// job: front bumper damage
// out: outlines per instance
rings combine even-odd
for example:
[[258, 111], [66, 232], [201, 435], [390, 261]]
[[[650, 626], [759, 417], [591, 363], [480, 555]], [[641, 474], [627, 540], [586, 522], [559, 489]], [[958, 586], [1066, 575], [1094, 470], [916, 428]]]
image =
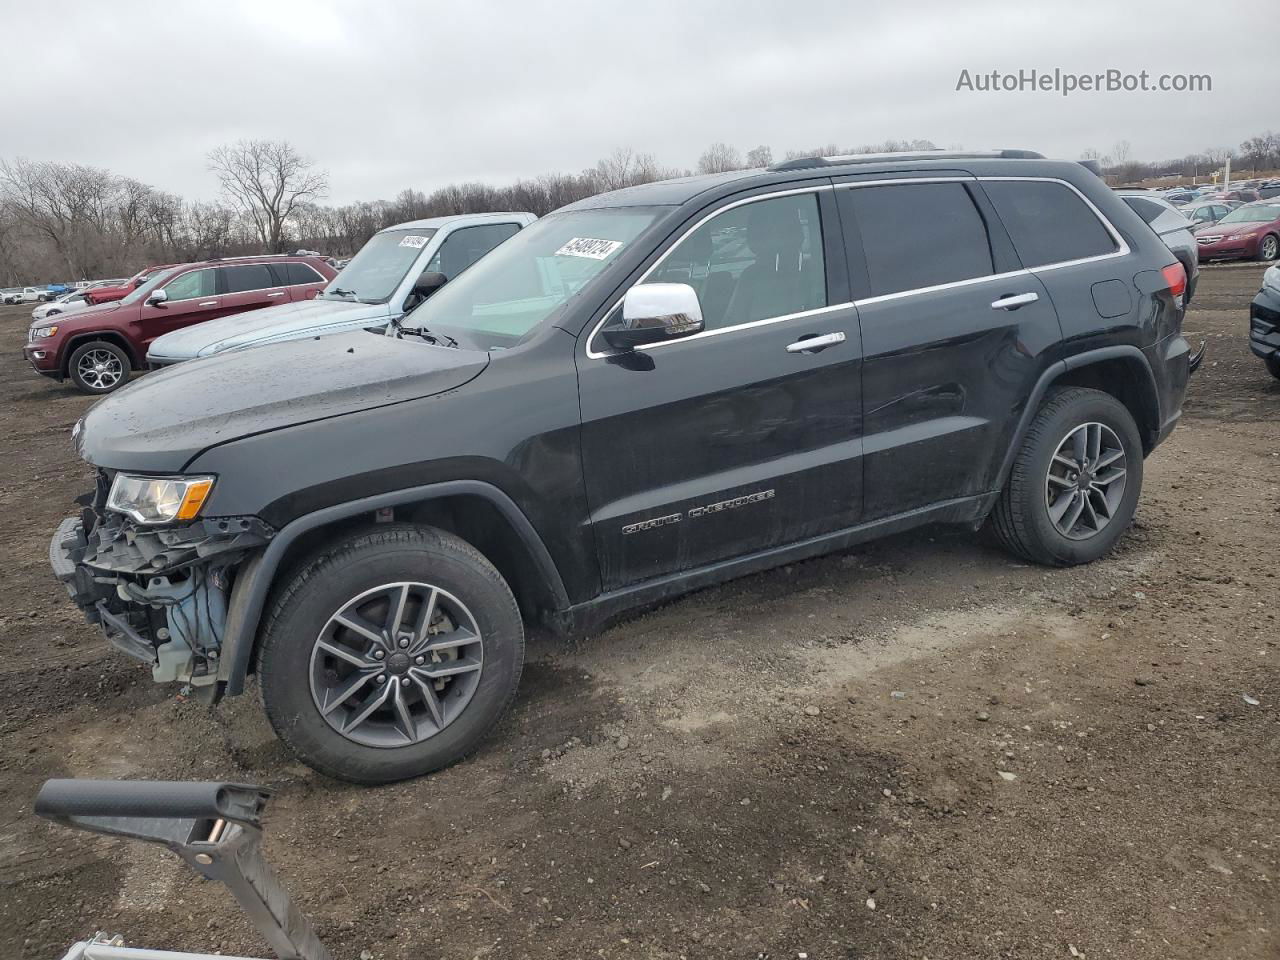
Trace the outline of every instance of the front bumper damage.
[[228, 603], [238, 566], [270, 540], [275, 532], [257, 517], [220, 517], [174, 527], [144, 527], [121, 515], [86, 507], [81, 516], [67, 518], [59, 525], [49, 546], [52, 571], [90, 622], [100, 626], [107, 640], [123, 653], [150, 665], [156, 682], [185, 682], [215, 698]]

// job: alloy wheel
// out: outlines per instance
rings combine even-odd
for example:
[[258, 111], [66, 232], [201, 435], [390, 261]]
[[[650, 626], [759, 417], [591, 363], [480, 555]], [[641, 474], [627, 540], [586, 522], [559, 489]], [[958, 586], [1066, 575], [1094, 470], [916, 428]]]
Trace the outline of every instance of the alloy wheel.
[[86, 352], [77, 362], [77, 372], [85, 384], [96, 390], [107, 390], [117, 385], [123, 376], [123, 365], [117, 356], [105, 349], [95, 349]]
[[1268, 235], [1264, 238], [1262, 243], [1261, 258], [1266, 261], [1276, 260], [1278, 252], [1280, 252], [1280, 243], [1275, 236]]
[[1096, 535], [1110, 523], [1123, 501], [1126, 482], [1126, 452], [1116, 433], [1104, 423], [1090, 422], [1073, 428], [1059, 445], [1050, 462], [1045, 481], [1045, 494], [1049, 517], [1059, 533], [1073, 540], [1086, 540]]
[[328, 725], [347, 739], [368, 746], [390, 748], [420, 743], [440, 732], [462, 713], [477, 689], [483, 666], [483, 639], [472, 613], [457, 597], [435, 586], [419, 582], [399, 582], [380, 585], [347, 601], [327, 621], [314, 643], [310, 664], [310, 683], [313, 702]]

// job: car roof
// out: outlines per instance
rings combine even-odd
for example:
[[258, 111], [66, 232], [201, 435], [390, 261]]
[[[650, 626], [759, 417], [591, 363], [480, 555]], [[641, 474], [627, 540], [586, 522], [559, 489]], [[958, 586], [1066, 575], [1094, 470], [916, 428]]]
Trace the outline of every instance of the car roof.
[[527, 222], [537, 218], [533, 214], [525, 212], [507, 211], [505, 212], [496, 212], [442, 216], [403, 222], [383, 228], [380, 232], [397, 230], [409, 228], [424, 229], [438, 229], [462, 220], [471, 221], [491, 221], [510, 222], [513, 218]]
[[636, 185], [593, 196], [559, 208], [558, 212], [628, 206], [679, 206], [703, 194], [709, 198], [747, 188], [781, 185], [820, 178], [861, 176], [900, 172], [907, 174], [935, 172], [954, 175], [959, 171], [985, 176], [1046, 176], [1074, 179], [1095, 175], [1075, 161], [1048, 160], [1039, 154], [1023, 150], [1003, 150], [987, 152], [955, 152], [939, 151], [800, 158], [765, 168], [683, 177]]

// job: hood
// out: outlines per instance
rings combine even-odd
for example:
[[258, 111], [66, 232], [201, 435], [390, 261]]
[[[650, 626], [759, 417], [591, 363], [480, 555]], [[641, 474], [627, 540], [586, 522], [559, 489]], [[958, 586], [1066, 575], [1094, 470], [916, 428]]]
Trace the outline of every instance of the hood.
[[356, 331], [351, 333], [289, 341], [264, 349], [230, 351], [151, 373], [94, 404], [73, 434], [80, 457], [97, 466], [151, 472], [178, 472], [201, 451], [239, 438], [442, 393], [460, 387], [479, 375], [488, 364], [488, 353], [432, 345]]
[[386, 304], [369, 304], [316, 298], [248, 311], [200, 323], [165, 334], [151, 343], [148, 353], [157, 357], [184, 359], [207, 355], [236, 347], [313, 331], [328, 325], [351, 324], [364, 320], [384, 320], [390, 310]]
[[91, 326], [107, 315], [126, 308], [120, 301], [113, 301], [104, 304], [72, 307], [75, 316], [64, 318], [60, 316], [55, 318], [61, 328], [65, 322], [67, 330], [75, 330], [81, 328], [77, 325]]

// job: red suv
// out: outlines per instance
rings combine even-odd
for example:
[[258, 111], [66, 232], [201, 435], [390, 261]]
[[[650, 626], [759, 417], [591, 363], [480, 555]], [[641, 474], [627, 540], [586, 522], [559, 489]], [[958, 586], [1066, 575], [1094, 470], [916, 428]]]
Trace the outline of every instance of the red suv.
[[314, 297], [337, 273], [323, 258], [315, 256], [261, 256], [208, 261], [181, 265], [159, 272], [118, 301], [32, 324], [23, 354], [38, 373], [61, 381], [69, 377], [78, 389], [88, 394], [106, 394], [126, 383], [131, 370], [143, 366], [149, 342], [170, 331], [223, 316]]
[[164, 264], [147, 267], [123, 283], [117, 285], [97, 287], [86, 293], [85, 299], [89, 304], [97, 305], [120, 300], [137, 288], [151, 279], [161, 272], [177, 266], [177, 264]]

